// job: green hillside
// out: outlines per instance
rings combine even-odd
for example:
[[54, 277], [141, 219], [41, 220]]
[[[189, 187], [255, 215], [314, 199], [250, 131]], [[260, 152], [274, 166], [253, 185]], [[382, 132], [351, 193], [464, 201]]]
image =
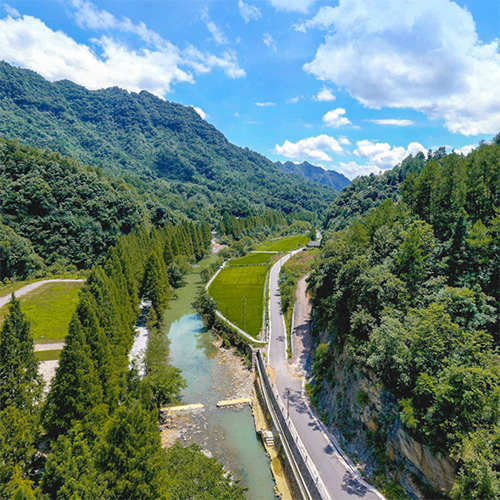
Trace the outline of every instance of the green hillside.
[[48, 148], [76, 158], [84, 163], [124, 177], [141, 190], [157, 192], [162, 195], [176, 193], [205, 205], [207, 201], [221, 212], [226, 211], [238, 216], [250, 214], [264, 207], [283, 210], [286, 214], [304, 208], [321, 214], [336, 196], [334, 190], [280, 171], [273, 162], [253, 151], [233, 145], [213, 126], [201, 118], [193, 108], [163, 100], [146, 91], [131, 93], [115, 87], [103, 90], [91, 91], [69, 81], [50, 83], [35, 72], [17, 68], [1, 61], [0, 66], [0, 136], [7, 138], [18, 138], [21, 142], [37, 148]]

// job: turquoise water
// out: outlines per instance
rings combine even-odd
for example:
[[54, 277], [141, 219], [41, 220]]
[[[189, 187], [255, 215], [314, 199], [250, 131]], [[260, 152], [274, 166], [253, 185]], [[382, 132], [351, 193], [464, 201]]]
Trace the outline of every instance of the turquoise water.
[[[250, 500], [275, 500], [274, 485], [270, 468], [270, 463], [263, 446], [256, 433], [250, 408], [246, 407], [240, 410], [215, 408], [217, 401], [231, 398], [235, 391], [234, 382], [227, 374], [227, 368], [218, 362], [217, 350], [212, 344], [214, 336], [205, 330], [199, 316], [191, 311], [172, 322], [169, 333], [171, 362], [182, 370], [182, 374], [187, 381], [188, 387], [182, 391], [183, 404], [202, 403], [206, 409], [196, 417], [199, 433], [193, 432], [193, 440], [209, 451], [231, 470], [248, 489], [246, 497]], [[171, 307], [175, 309], [175, 301]]]

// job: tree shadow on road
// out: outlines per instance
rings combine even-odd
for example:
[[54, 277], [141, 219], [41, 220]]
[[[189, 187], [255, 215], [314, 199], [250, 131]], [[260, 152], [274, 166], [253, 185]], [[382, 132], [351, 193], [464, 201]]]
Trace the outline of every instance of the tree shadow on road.
[[368, 491], [368, 489], [365, 485], [361, 483], [358, 477], [351, 471], [347, 471], [343, 478], [343, 484], [341, 485], [341, 489], [350, 495], [355, 495], [360, 497], [364, 497]]

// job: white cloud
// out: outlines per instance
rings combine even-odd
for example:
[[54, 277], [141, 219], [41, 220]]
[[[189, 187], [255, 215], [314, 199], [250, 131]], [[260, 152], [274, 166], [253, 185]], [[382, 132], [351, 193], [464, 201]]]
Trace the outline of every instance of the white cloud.
[[455, 153], [460, 154], [466, 156], [475, 149], [476, 149], [476, 146], [474, 145], [466, 145], [461, 148], [457, 149], [453, 149]]
[[316, 137], [312, 137], [300, 140], [296, 144], [286, 140], [282, 146], [278, 145], [275, 146], [274, 153], [290, 158], [295, 158], [306, 159], [314, 161], [332, 161], [332, 159], [329, 155], [331, 152], [343, 155], [344, 151], [336, 139], [330, 136], [324, 134]]
[[347, 117], [341, 116], [346, 114], [346, 110], [342, 108], [337, 108], [326, 113], [323, 117], [323, 121], [325, 124], [325, 126], [337, 128], [351, 124], [350, 120]]
[[104, 10], [98, 8], [88, 0], [71, 0], [69, 4], [75, 8], [74, 17], [78, 26], [82, 28], [88, 28], [96, 30], [114, 29], [128, 33], [133, 33], [140, 37], [144, 42], [154, 45], [162, 44], [164, 41], [162, 37], [152, 30], [148, 29], [143, 22], [135, 24], [129, 19], [125, 17], [121, 19], [117, 19], [114, 15]]
[[301, 97], [297, 96], [292, 98], [286, 101], [287, 104], [295, 104], [299, 102], [300, 98]]
[[191, 106], [199, 115], [202, 119], [206, 120], [209, 116], [202, 108], [194, 106]]
[[[227, 51], [220, 56], [202, 52], [191, 46], [183, 51], [168, 41], [162, 39], [153, 47], [133, 50], [110, 36], [104, 36], [99, 39], [94, 39], [91, 46], [77, 42], [61, 31], [53, 31], [40, 20], [30, 16], [24, 16], [18, 19], [8, 17], [0, 20], [0, 58], [16, 65], [34, 70], [51, 81], [69, 79], [90, 89], [106, 88], [112, 86], [119, 86], [130, 91], [148, 90], [161, 97], [169, 93], [173, 84], [184, 82], [194, 83], [194, 74], [207, 73], [219, 67], [231, 78], [239, 78], [245, 76], [244, 70], [239, 67], [235, 52]], [[97, 19], [93, 18], [94, 26], [102, 26]]]
[[268, 47], [273, 49], [276, 53], [277, 48], [276, 47], [276, 43], [273, 37], [268, 33], [264, 33], [263, 37], [263, 41]]
[[349, 139], [347, 137], [343, 136], [339, 136], [338, 140], [340, 145], [351, 145], [351, 143]]
[[245, 3], [241, 0], [238, 1], [238, 6], [240, 13], [243, 18], [247, 23], [252, 20], [257, 20], [262, 17], [262, 13], [258, 7]]
[[364, 175], [368, 175], [372, 173], [379, 174], [383, 171], [380, 168], [374, 165], [361, 165], [353, 161], [348, 163], [339, 162], [339, 166], [332, 167], [332, 169], [338, 172], [343, 174], [351, 180], [359, 176]]
[[274, 106], [277, 104], [273, 102], [256, 102], [255, 104], [260, 107], [269, 107]]
[[2, 6], [6, 13], [10, 16], [14, 18], [20, 17], [20, 14], [18, 10], [13, 7], [9, 5], [4, 3]]
[[303, 67], [322, 81], [331, 81], [346, 88], [350, 94], [364, 105], [371, 108], [412, 108], [424, 113], [431, 119], [444, 119], [446, 127], [452, 132], [466, 135], [493, 134], [500, 130], [500, 94], [497, 89], [500, 78], [500, 57], [497, 40], [487, 44], [480, 42], [472, 15], [465, 9], [450, 0], [341, 0], [337, 7], [322, 7], [316, 16], [299, 27], [303, 30], [311, 27], [329, 30], [324, 42], [318, 49], [314, 60]]
[[307, 13], [311, 5], [314, 4], [315, 0], [269, 0], [270, 2], [278, 11], [293, 12]]
[[390, 168], [400, 163], [405, 158], [410, 155], [415, 155], [420, 151], [425, 152], [427, 151], [421, 144], [416, 142], [410, 143], [407, 149], [403, 147], [392, 147], [387, 143], [377, 143], [367, 140], [364, 140], [357, 142], [357, 149], [354, 150], [354, 154], [359, 157], [367, 159], [369, 163], [381, 168]]
[[415, 122], [411, 120], [403, 119], [372, 119], [368, 120], [365, 120], [379, 125], [400, 126], [410, 126], [415, 124]]
[[319, 91], [317, 95], [313, 97], [313, 100], [322, 102], [335, 101], [336, 97], [330, 89], [324, 86], [323, 87], [320, 91]]
[[214, 22], [210, 20], [206, 20], [206, 25], [212, 36], [212, 39], [218, 44], [228, 44], [229, 42], [228, 38], [226, 36], [223, 32]]

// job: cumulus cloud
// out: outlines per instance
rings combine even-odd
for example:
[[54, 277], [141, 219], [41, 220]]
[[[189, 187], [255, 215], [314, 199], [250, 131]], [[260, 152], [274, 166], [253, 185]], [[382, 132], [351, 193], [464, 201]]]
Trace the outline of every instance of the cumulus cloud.
[[347, 137], [343, 136], [339, 136], [338, 140], [340, 145], [351, 145], [351, 143], [349, 139]]
[[336, 97], [330, 89], [324, 86], [323, 87], [320, 91], [319, 91], [317, 95], [313, 97], [313, 100], [322, 102], [335, 101]]
[[453, 149], [455, 153], [460, 154], [466, 156], [475, 149], [476, 149], [476, 146], [474, 145], [466, 145], [461, 148], [457, 149]]
[[368, 120], [365, 120], [379, 125], [400, 126], [410, 126], [415, 124], [414, 121], [405, 119], [372, 119]]
[[297, 96], [292, 98], [286, 101], [287, 104], [295, 104], [299, 102], [300, 101], [300, 97]]
[[276, 47], [276, 43], [273, 37], [268, 33], [264, 33], [263, 37], [263, 41], [267, 47], [272, 48], [276, 53], [277, 48]]
[[313, 161], [333, 161], [329, 153], [343, 154], [344, 150], [336, 139], [327, 135], [323, 134], [316, 137], [312, 137], [300, 140], [295, 143], [286, 140], [281, 147], [278, 143], [273, 150], [275, 154], [282, 155], [288, 158], [292, 158], [307, 159]]
[[210, 18], [208, 14], [208, 9], [204, 9], [201, 14], [201, 16], [204, 21], [207, 28], [212, 36], [211, 39], [220, 45], [228, 44], [229, 40], [224, 33]]
[[271, 107], [276, 105], [276, 103], [272, 102], [256, 102], [255, 104], [260, 107]]
[[451, 132], [469, 135], [496, 133], [500, 128], [500, 94], [497, 89], [500, 78], [500, 57], [497, 40], [490, 43], [482, 43], [478, 36], [472, 14], [450, 0], [340, 0], [337, 7], [322, 7], [314, 18], [300, 25], [300, 29], [316, 28], [328, 30], [324, 43], [319, 47], [313, 61], [305, 65], [304, 69], [318, 78], [345, 87], [351, 96], [369, 108], [412, 108], [424, 113], [431, 119], [444, 119], [445, 125]]
[[387, 143], [378, 143], [367, 140], [357, 141], [357, 149], [354, 150], [354, 154], [359, 157], [367, 159], [369, 164], [372, 164], [381, 169], [390, 168], [400, 163], [405, 158], [410, 155], [415, 155], [419, 152], [425, 152], [427, 151], [421, 144], [416, 142], [410, 143], [406, 149], [403, 147], [392, 147]]
[[323, 121], [325, 124], [325, 126], [336, 128], [339, 128], [343, 126], [350, 125], [351, 123], [347, 117], [341, 116], [346, 114], [346, 110], [342, 108], [337, 108], [326, 113], [323, 117]]
[[379, 174], [383, 171], [380, 168], [374, 165], [361, 165], [353, 161], [347, 163], [339, 162], [338, 166], [334, 167], [332, 169], [343, 174], [351, 180], [359, 176], [372, 174]]
[[191, 106], [199, 115], [202, 119], [206, 120], [209, 116], [202, 108], [194, 106]]
[[240, 13], [243, 18], [247, 23], [253, 20], [257, 20], [262, 17], [262, 13], [258, 7], [245, 3], [241, 0], [238, 1], [238, 6]]
[[272, 5], [279, 11], [292, 12], [307, 13], [310, 7], [314, 4], [315, 0], [269, 0]]
[[[112, 86], [119, 86], [130, 91], [148, 90], [161, 97], [169, 93], [173, 84], [184, 82], [194, 83], [194, 74], [208, 73], [215, 68], [221, 68], [229, 78], [239, 78], [245, 76], [244, 70], [239, 67], [236, 55], [233, 51], [226, 51], [220, 56], [203, 52], [192, 46], [181, 50], [170, 42], [163, 39], [156, 39], [153, 32], [142, 32], [144, 37], [155, 43], [154, 47], [150, 47], [133, 50], [111, 36], [106, 36], [93, 40], [92, 46], [77, 42], [61, 31], [53, 31], [40, 20], [29, 15], [16, 19], [9, 17], [0, 20], [0, 58], [16, 65], [34, 70], [51, 81], [69, 79], [90, 89], [106, 88]], [[114, 18], [107, 17], [100, 12], [99, 16], [93, 18], [87, 16], [87, 21], [79, 21], [97, 27], [115, 23]], [[124, 28], [120, 23], [118, 29]]]

